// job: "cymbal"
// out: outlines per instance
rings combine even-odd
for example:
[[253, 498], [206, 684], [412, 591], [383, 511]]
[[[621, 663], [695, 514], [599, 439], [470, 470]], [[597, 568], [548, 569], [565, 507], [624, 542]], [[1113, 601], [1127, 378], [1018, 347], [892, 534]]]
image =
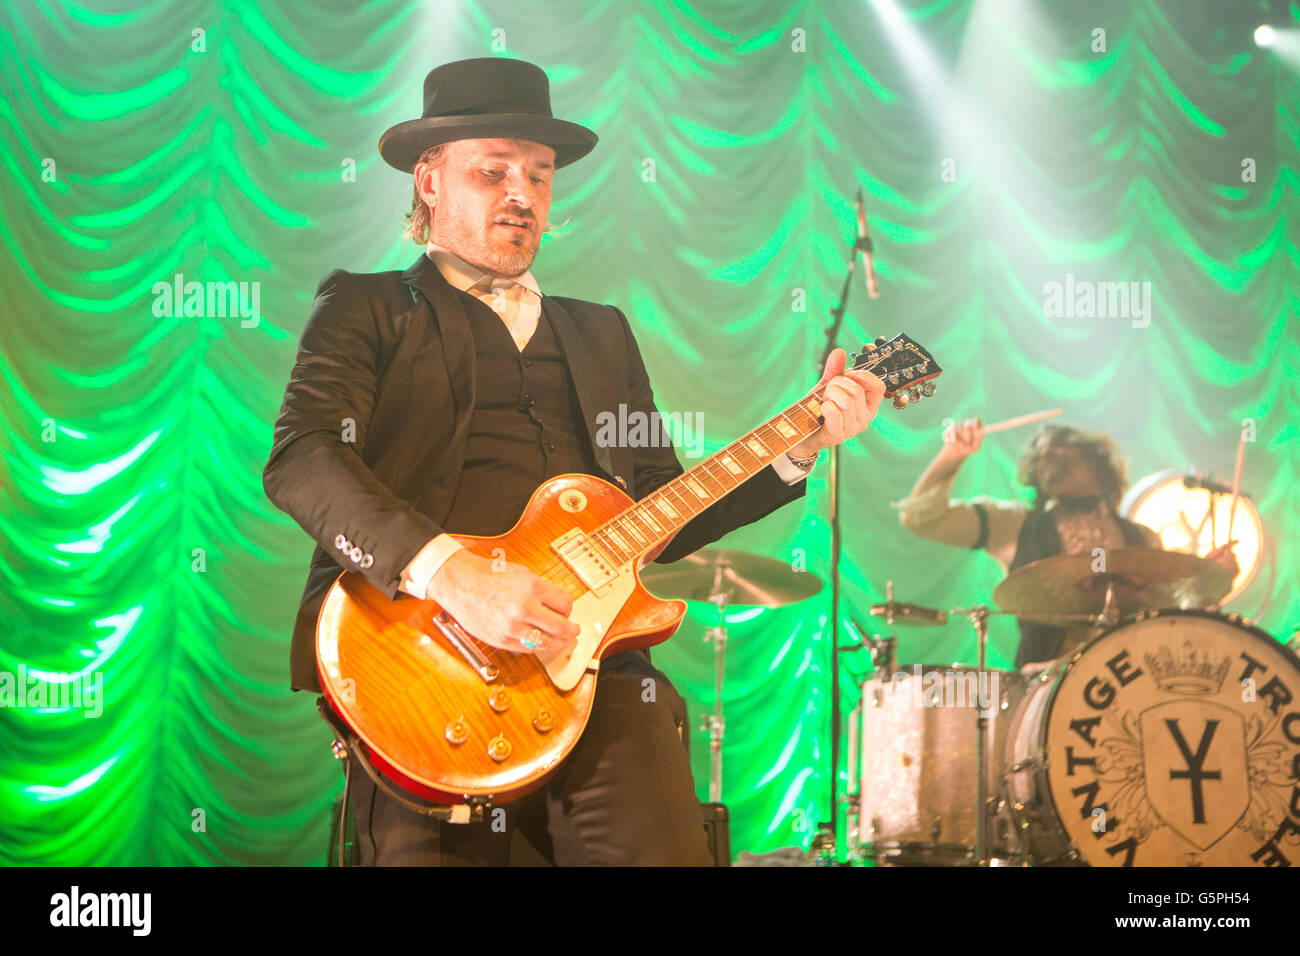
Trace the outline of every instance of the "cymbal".
[[707, 602], [718, 591], [726, 595], [728, 605], [749, 605], [777, 607], [807, 599], [821, 591], [822, 583], [818, 576], [809, 572], [795, 571], [789, 563], [736, 550], [707, 548], [667, 565], [652, 564], [641, 570], [640, 577], [647, 588], [660, 596]]
[[870, 605], [870, 615], [884, 618], [894, 626], [936, 626], [946, 624], [948, 616], [947, 612], [914, 604], [899, 602], [887, 602]]
[[1120, 618], [1144, 609], [1175, 608], [1202, 608], [1216, 603], [1229, 592], [1232, 582], [1230, 571], [1215, 562], [1194, 555], [1151, 548], [1133, 547], [1104, 551], [1105, 571], [1093, 571], [1094, 564], [1102, 559], [1089, 553], [1045, 558], [1022, 567], [1011, 573], [994, 591], [994, 599], [1001, 608], [1017, 616], [1050, 625], [1074, 615], [1100, 615], [1104, 608], [1108, 586], [1113, 584], [1114, 591], [1110, 617]]

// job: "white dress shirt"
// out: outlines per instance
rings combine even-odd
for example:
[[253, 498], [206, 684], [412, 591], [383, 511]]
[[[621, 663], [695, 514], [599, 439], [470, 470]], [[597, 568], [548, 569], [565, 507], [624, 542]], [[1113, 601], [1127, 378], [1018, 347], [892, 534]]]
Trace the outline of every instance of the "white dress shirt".
[[[477, 297], [500, 315], [518, 349], [522, 352], [536, 330], [541, 314], [541, 292], [530, 270], [515, 278], [503, 278], [484, 272], [448, 250], [431, 242], [428, 246], [428, 254], [450, 285]], [[425, 599], [429, 582], [445, 561], [463, 546], [449, 534], [439, 534], [425, 546], [402, 572], [399, 589], [415, 597]], [[792, 463], [787, 454], [781, 454], [770, 465], [787, 484], [793, 484], [807, 476], [809, 472]]]

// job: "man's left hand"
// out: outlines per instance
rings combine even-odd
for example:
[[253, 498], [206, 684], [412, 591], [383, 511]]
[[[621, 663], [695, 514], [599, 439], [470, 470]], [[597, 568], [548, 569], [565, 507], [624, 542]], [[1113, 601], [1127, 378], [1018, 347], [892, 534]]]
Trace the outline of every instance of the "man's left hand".
[[822, 396], [823, 425], [817, 432], [789, 450], [790, 457], [809, 458], [823, 448], [838, 444], [865, 430], [876, 415], [886, 390], [884, 382], [871, 372], [863, 370], [845, 370], [847, 359], [845, 350], [836, 348], [829, 356], [821, 379], [812, 391], [823, 385], [827, 386]]

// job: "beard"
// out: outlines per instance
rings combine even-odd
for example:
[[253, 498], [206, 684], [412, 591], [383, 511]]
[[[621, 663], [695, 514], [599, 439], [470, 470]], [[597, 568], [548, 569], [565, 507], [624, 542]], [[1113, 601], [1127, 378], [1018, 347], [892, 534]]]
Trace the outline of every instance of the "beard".
[[[527, 272], [535, 258], [540, 238], [534, 239], [535, 232], [513, 234], [509, 239], [494, 240], [486, 233], [476, 233], [463, 223], [459, 223], [445, 233], [431, 237], [432, 241], [450, 250], [475, 267], [502, 277], [514, 278]], [[494, 230], [495, 226], [489, 224], [488, 231]]]

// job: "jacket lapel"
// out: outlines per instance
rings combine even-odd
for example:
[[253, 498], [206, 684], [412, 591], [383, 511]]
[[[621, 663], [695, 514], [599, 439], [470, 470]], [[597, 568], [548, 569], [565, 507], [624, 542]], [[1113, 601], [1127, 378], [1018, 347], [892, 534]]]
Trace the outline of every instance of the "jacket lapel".
[[[402, 276], [402, 281], [425, 297], [431, 310], [430, 318], [441, 341], [442, 367], [433, 364], [428, 370], [430, 376], [444, 375], [449, 383], [454, 405], [454, 427], [446, 453], [440, 456], [437, 469], [424, 483], [426, 490], [416, 503], [418, 509], [433, 516], [438, 522], [444, 521], [452, 506], [454, 494], [462, 468], [476, 392], [476, 366], [474, 341], [467, 317], [456, 293], [427, 254], [423, 254]], [[412, 409], [418, 413], [437, 409]]]
[[457, 424], [454, 442], [458, 442], [468, 427], [470, 413], [474, 406], [476, 390], [476, 376], [475, 347], [467, 316], [455, 292], [427, 253], [422, 255], [402, 276], [404, 282], [423, 293], [429, 302], [442, 342], [446, 374], [454, 395]]

